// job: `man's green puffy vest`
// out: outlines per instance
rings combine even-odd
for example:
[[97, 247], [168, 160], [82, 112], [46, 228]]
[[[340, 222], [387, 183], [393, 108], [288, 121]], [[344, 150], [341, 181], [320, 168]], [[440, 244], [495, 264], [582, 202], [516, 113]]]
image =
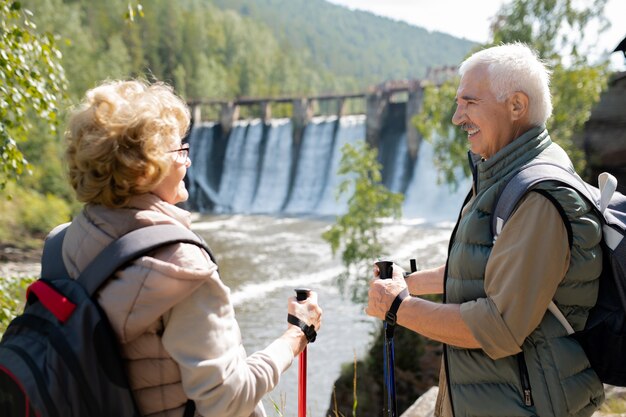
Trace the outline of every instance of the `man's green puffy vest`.
[[[446, 346], [444, 355], [448, 385], [455, 417], [472, 416], [538, 416], [545, 417], [590, 416], [604, 399], [603, 387], [578, 343], [569, 337], [563, 327], [551, 313], [546, 313], [540, 324], [525, 340], [520, 354], [494, 360], [487, 356], [482, 349], [468, 349]], [[563, 150], [551, 141], [544, 127], [532, 129], [515, 140], [487, 160], [480, 161], [474, 167], [474, 183], [475, 197], [458, 223], [450, 244], [445, 285], [445, 302], [458, 304], [486, 297], [484, 286], [484, 274], [493, 245], [490, 223], [494, 202], [508, 179], [523, 165], [534, 159], [551, 161], [570, 167], [571, 162]], [[590, 308], [594, 305], [597, 297], [598, 279], [602, 267], [600, 241], [601, 231], [598, 223], [589, 222], [590, 208], [573, 190], [550, 182], [543, 182], [539, 187], [549, 192], [563, 208], [572, 226], [573, 242], [569, 269], [553, 298], [576, 331], [583, 328]]]

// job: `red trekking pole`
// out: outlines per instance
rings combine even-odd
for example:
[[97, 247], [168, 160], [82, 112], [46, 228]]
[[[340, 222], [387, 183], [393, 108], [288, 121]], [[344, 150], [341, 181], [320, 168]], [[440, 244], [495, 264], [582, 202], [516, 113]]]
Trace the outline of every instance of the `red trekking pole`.
[[306, 417], [306, 402], [307, 380], [307, 347], [300, 353], [299, 358], [299, 376], [298, 399], [298, 417]]
[[[306, 417], [306, 402], [307, 380], [307, 348], [306, 346], [299, 356], [298, 395], [298, 417]], [[293, 315], [288, 315], [288, 322], [301, 328], [309, 342], [314, 342], [316, 335], [316, 333], [313, 325], [308, 325]], [[299, 288], [295, 289], [297, 301], [303, 301], [307, 299], [311, 289]]]

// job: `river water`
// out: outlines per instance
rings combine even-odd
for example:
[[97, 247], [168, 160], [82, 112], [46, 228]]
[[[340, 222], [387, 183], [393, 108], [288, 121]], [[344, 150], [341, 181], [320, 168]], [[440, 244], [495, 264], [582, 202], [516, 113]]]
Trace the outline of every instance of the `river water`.
[[[292, 218], [278, 218], [265, 216], [223, 215], [205, 215], [195, 218], [192, 228], [206, 239], [217, 258], [223, 281], [231, 288], [232, 297], [246, 350], [250, 353], [264, 348], [286, 329], [286, 299], [294, 294], [293, 288], [307, 286], [318, 292], [320, 304], [324, 311], [323, 323], [316, 342], [308, 347], [308, 416], [313, 417], [325, 417], [330, 404], [334, 382], [340, 374], [342, 364], [351, 364], [355, 356], [360, 359], [367, 350], [377, 323], [363, 313], [363, 306], [352, 303], [348, 297], [341, 294], [335, 281], [343, 269], [339, 256], [333, 257], [329, 246], [321, 237], [322, 232], [331, 225], [332, 219]], [[408, 270], [409, 258], [416, 258], [419, 267], [426, 268], [440, 265], [445, 259], [447, 244], [453, 224], [449, 223], [426, 224], [419, 221], [402, 220], [387, 223], [383, 230], [387, 243], [385, 253]], [[298, 364], [296, 359], [275, 390], [263, 399], [269, 416], [295, 417], [297, 413], [297, 398]]]
[[[364, 314], [362, 305], [355, 304], [341, 294], [336, 283], [337, 277], [344, 270], [338, 255], [334, 258], [329, 246], [320, 236], [330, 226], [334, 219], [232, 215], [195, 215], [191, 228], [205, 238], [218, 260], [222, 279], [231, 289], [233, 302], [247, 352], [251, 353], [267, 346], [286, 329], [286, 299], [294, 294], [293, 288], [307, 286], [318, 292], [320, 304], [324, 311], [322, 327], [315, 342], [308, 347], [308, 381], [307, 400], [309, 417], [325, 417], [330, 405], [334, 381], [338, 378], [343, 364], [351, 365], [355, 357], [362, 358], [372, 340], [372, 334], [378, 323]], [[439, 266], [445, 259], [447, 245], [453, 224], [449, 223], [430, 224], [406, 219], [387, 223], [383, 230], [386, 241], [385, 253], [407, 270], [411, 258], [417, 259], [419, 268]], [[298, 362], [296, 358], [274, 391], [264, 397], [263, 401], [269, 416], [297, 417], [297, 400]], [[39, 263], [0, 264], [0, 276], [33, 276], [39, 273]], [[276, 405], [282, 414], [275, 410]]]

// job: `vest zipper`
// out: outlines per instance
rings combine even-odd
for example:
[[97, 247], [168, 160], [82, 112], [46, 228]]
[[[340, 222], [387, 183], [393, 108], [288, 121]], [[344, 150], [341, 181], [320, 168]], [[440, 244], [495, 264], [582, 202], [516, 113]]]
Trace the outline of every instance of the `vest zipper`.
[[[448, 274], [448, 262], [452, 246], [453, 245], [462, 215], [463, 208], [470, 200], [473, 194], [473, 190], [470, 190], [463, 203], [459, 212], [458, 218], [454, 228], [448, 245], [447, 258], [444, 271], [443, 284], [443, 292], [442, 296], [443, 300], [443, 304], [447, 304], [447, 298], [446, 285]], [[443, 359], [446, 376], [446, 381], [448, 397], [452, 414], [453, 417], [455, 417], [453, 398], [450, 379], [448, 352], [448, 345], [443, 343]], [[470, 155], [468, 151], [468, 156]]]
[[525, 406], [529, 407], [533, 405], [532, 393], [528, 371], [523, 351], [517, 355], [517, 358], [519, 367], [520, 379], [522, 387], [523, 397], [523, 401]]

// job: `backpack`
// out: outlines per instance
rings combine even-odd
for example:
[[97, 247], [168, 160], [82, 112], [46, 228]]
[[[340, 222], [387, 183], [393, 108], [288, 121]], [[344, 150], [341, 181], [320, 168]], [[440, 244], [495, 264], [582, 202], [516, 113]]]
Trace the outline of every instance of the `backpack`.
[[[25, 311], [10, 323], [0, 342], [0, 415], [4, 417], [25, 416], [56, 417], [139, 416], [128, 382], [119, 351], [119, 345], [105, 314], [96, 301], [96, 292], [117, 270], [136, 259], [166, 245], [181, 242], [194, 244], [204, 249], [213, 258], [209, 249], [201, 238], [189, 230], [175, 225], [154, 225], [132, 231], [109, 244], [81, 273], [76, 280], [70, 278], [61, 258], [61, 247], [67, 228], [67, 224], [59, 231], [55, 230], [46, 241], [42, 257], [41, 277], [28, 287]], [[193, 401], [187, 401], [185, 416], [192, 416], [196, 408]]]
[[[575, 332], [562, 313], [552, 301], [548, 308], [567, 330], [570, 335], [578, 341], [583, 348], [592, 367], [603, 383], [619, 386], [626, 386], [626, 238], [626, 196], [616, 191], [617, 181], [612, 175], [605, 173], [599, 175], [599, 189], [583, 181], [575, 172], [558, 165], [546, 162], [535, 162], [522, 167], [520, 171], [510, 179], [494, 204], [491, 227], [496, 237], [500, 232], [522, 196], [542, 181], [557, 181], [574, 189], [590, 203], [602, 222], [603, 239], [601, 243], [603, 255], [603, 267], [601, 275], [597, 303], [590, 311], [584, 330]], [[547, 194], [543, 193], [557, 208], [567, 228], [570, 248], [572, 244], [572, 230], [564, 211], [556, 200]]]

